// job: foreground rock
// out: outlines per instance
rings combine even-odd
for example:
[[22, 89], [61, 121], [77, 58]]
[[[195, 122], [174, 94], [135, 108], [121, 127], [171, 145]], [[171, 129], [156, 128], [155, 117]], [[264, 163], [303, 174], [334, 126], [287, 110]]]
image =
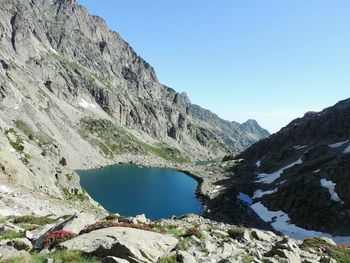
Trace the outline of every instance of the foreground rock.
[[82, 251], [85, 253], [102, 257], [113, 256], [133, 262], [156, 262], [161, 258], [168, 254], [178, 243], [177, 239], [173, 237], [152, 232], [130, 228], [113, 227], [94, 231], [87, 234], [84, 234], [68, 241], [62, 243], [60, 247], [70, 250], [75, 250]]

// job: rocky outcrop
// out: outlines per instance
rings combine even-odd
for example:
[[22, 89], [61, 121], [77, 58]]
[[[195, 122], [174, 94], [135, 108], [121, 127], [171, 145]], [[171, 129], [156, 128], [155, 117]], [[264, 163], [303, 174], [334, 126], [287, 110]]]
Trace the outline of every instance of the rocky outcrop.
[[253, 203], [259, 203], [259, 209], [263, 206], [270, 211], [276, 212], [281, 211], [290, 218], [292, 223], [307, 230], [314, 230], [348, 236], [350, 232], [350, 197], [348, 189], [350, 189], [350, 98], [339, 102], [333, 106], [316, 113], [314, 112], [306, 113], [304, 117], [295, 120], [275, 134], [255, 144], [238, 156], [241, 161], [231, 168], [231, 174], [235, 179], [235, 183], [223, 196], [236, 196], [240, 191], [253, 198]]
[[127, 260], [130, 262], [157, 262], [158, 260], [166, 255], [177, 245], [178, 241], [176, 238], [152, 232], [129, 228], [123, 228], [113, 227], [94, 231], [80, 236], [79, 236], [68, 241], [63, 242], [60, 246], [65, 249], [82, 251], [88, 254], [95, 255], [99, 257], [114, 256]]
[[[23, 243], [17, 239], [0, 241], [0, 251], [3, 255], [2, 259], [17, 262], [30, 262], [39, 257], [47, 262], [58, 261], [62, 258], [68, 262], [82, 262], [88, 259], [98, 262], [180, 262], [184, 263], [207, 262], [232, 262], [236, 263], [251, 262], [261, 263], [266, 262], [278, 263], [283, 262], [337, 262], [347, 262], [346, 259], [350, 257], [350, 250], [347, 246], [336, 245], [332, 239], [318, 238], [311, 238], [303, 241], [277, 235], [272, 232], [220, 223], [195, 215], [189, 215], [179, 218], [175, 218], [152, 222], [146, 219], [147, 223], [132, 223], [137, 219], [132, 217], [128, 218], [117, 215], [110, 215], [105, 219], [86, 226], [84, 231], [76, 236], [72, 235], [67, 236], [68, 232], [50, 233], [45, 243], [48, 246], [41, 250], [34, 250], [26, 251], [30, 246], [25, 245], [15, 246]], [[27, 239], [24, 244], [30, 243]], [[4, 220], [14, 220], [9, 218]]]

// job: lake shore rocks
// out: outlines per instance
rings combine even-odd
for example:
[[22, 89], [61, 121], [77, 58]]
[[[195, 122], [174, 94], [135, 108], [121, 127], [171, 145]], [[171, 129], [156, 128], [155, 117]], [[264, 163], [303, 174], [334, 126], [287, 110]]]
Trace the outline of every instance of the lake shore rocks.
[[[275, 263], [286, 262], [294, 263], [335, 262], [331, 251], [335, 251], [345, 257], [350, 257], [350, 247], [335, 245], [334, 240], [318, 238], [302, 241], [278, 235], [273, 232], [221, 223], [196, 215], [191, 215], [152, 222], [143, 216], [125, 217], [118, 215], [109, 215], [106, 219], [84, 226], [84, 230], [75, 235], [64, 235], [71, 232], [62, 230], [72, 223], [80, 218], [72, 215], [69, 221], [65, 220], [42, 225], [32, 232], [42, 233], [44, 244], [48, 244], [47, 236], [53, 237], [49, 247], [35, 248], [36, 241], [21, 237], [15, 238], [8, 237], [0, 242], [1, 259], [9, 259], [20, 256], [28, 258], [38, 255], [48, 259], [54, 259], [57, 253], [66, 253], [66, 258], [72, 253], [78, 253], [82, 257], [89, 255], [99, 262], [181, 262], [185, 263], [204, 262], [235, 262], [239, 263], [252, 262], [258, 263], [269, 262]], [[13, 224], [14, 218], [4, 218], [0, 225]], [[25, 232], [14, 232], [18, 235]], [[57, 231], [59, 225], [61, 230]], [[54, 232], [46, 231], [50, 229]]]

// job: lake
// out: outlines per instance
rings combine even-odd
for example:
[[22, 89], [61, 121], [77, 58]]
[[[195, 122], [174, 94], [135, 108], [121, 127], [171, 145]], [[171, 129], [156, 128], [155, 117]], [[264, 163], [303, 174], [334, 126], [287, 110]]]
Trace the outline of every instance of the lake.
[[93, 199], [101, 204], [104, 208], [110, 212], [128, 216], [133, 216], [145, 213], [146, 217], [155, 220], [162, 218], [169, 218], [173, 215], [180, 216], [188, 213], [203, 214], [203, 208], [200, 202], [195, 195], [198, 184], [196, 180], [185, 174], [172, 169], [158, 168], [139, 167], [135, 165], [123, 164], [118, 164], [105, 167], [100, 169], [84, 170], [76, 171], [80, 176], [81, 185], [90, 195]]

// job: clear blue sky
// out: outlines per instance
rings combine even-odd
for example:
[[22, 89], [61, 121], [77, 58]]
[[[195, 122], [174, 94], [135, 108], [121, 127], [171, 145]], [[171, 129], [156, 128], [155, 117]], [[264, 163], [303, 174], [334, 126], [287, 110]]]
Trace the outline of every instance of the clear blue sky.
[[179, 91], [186, 91], [192, 102], [213, 111], [223, 118], [242, 122], [250, 118], [256, 119], [260, 124], [271, 132], [275, 132], [295, 118], [303, 115], [305, 111], [322, 109], [350, 96], [350, 0], [232, 0], [178, 0], [174, 1], [156, 0], [145, 1], [141, 0], [77, 0], [92, 13], [100, 16], [106, 20], [110, 28], [118, 32], [138, 53], [154, 67], [161, 82]]

